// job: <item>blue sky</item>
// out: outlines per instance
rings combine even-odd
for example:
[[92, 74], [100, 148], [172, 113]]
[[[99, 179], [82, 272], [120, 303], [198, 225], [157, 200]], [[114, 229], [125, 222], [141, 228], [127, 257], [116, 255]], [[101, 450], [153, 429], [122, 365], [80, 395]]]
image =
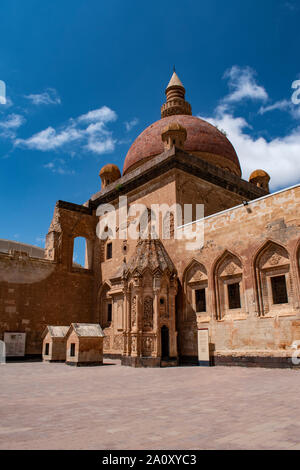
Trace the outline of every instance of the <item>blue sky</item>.
[[7, 84], [7, 104], [0, 104], [1, 238], [13, 239], [41, 246], [51, 220], [55, 203], [59, 199], [82, 204], [100, 188], [99, 171], [105, 163], [112, 162], [121, 166], [129, 147], [137, 135], [148, 125], [160, 118], [160, 107], [164, 100], [164, 90], [172, 73], [173, 63], [187, 91], [186, 98], [192, 104], [193, 114], [203, 117], [226, 131], [239, 155], [245, 179], [256, 168], [265, 168], [272, 177], [272, 190], [298, 183], [300, 178], [300, 104], [291, 103], [292, 83], [300, 79], [299, 43], [300, 2], [295, 0], [236, 0], [134, 1], [111, 0], [107, 2], [96, 0], [1, 0], [0, 58], [0, 79]]

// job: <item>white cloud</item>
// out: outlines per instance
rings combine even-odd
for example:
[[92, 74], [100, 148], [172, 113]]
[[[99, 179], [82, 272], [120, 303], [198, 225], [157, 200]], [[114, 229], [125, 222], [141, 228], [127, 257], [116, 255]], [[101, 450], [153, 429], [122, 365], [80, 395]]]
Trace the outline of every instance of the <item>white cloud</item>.
[[71, 175], [75, 174], [75, 171], [74, 170], [70, 170], [66, 167], [66, 163], [65, 160], [58, 158], [48, 163], [43, 165], [44, 168], [51, 171], [53, 173], [63, 175]]
[[61, 104], [61, 100], [56, 90], [52, 88], [48, 88], [47, 90], [42, 93], [38, 94], [30, 94], [25, 96], [25, 99], [26, 98], [32, 102], [32, 104], [37, 105], [54, 105]]
[[4, 129], [16, 129], [18, 128], [25, 123], [26, 120], [25, 119], [22, 115], [11, 113], [13, 114], [8, 115], [5, 120], [1, 121], [0, 122], [0, 127]]
[[277, 110], [282, 111], [286, 111], [295, 119], [300, 119], [300, 105], [296, 105], [291, 102], [293, 101], [289, 101], [284, 99], [285, 100], [278, 101], [272, 104], [267, 106], [262, 106], [257, 113], [262, 115], [268, 112], [271, 112]]
[[108, 137], [102, 141], [98, 139], [93, 137], [93, 138], [89, 139], [87, 144], [87, 148], [91, 151], [98, 154], [102, 154], [112, 152], [114, 151], [116, 141], [114, 140], [110, 137]]
[[27, 147], [31, 149], [39, 150], [44, 151], [54, 150], [59, 148], [65, 145], [81, 138], [81, 134], [77, 130], [72, 127], [68, 127], [65, 129], [58, 132], [52, 127], [48, 127], [48, 128], [38, 133], [27, 139], [16, 139], [15, 145], [19, 145]]
[[296, 119], [300, 119], [300, 105], [296, 106], [294, 105], [291, 110], [291, 115]]
[[78, 121], [81, 122], [85, 122], [89, 123], [96, 122], [100, 122], [107, 123], [105, 122], [115, 121], [117, 118], [117, 114], [107, 106], [101, 106], [103, 107], [88, 112], [88, 113], [79, 116]]
[[[268, 94], [264, 87], [258, 84], [255, 77], [256, 73], [251, 67], [240, 67], [235, 65], [225, 72], [223, 78], [228, 79], [228, 85], [231, 92], [223, 98], [216, 109], [216, 114], [230, 113], [233, 109], [235, 104], [237, 104], [244, 100], [261, 101], [265, 103], [270, 101]], [[296, 106], [291, 100], [283, 99], [272, 104], [263, 104], [258, 111], [258, 114], [262, 115], [276, 110], [288, 112], [294, 119], [300, 119], [300, 106]]]
[[290, 110], [291, 108], [291, 102], [287, 100], [280, 100], [282, 101], [278, 101], [271, 105], [266, 106], [262, 106], [259, 110], [258, 113], [262, 115], [268, 112], [276, 110]]
[[50, 162], [46, 164], [45, 163], [44, 168], [50, 169], [50, 170], [54, 169], [55, 166], [53, 162]]
[[251, 127], [245, 119], [241, 117], [235, 117], [226, 111], [211, 117], [206, 117], [202, 118], [216, 126], [225, 130], [228, 138], [233, 145], [239, 158], [243, 173], [243, 178], [248, 180], [250, 174], [253, 170], [261, 168], [268, 172], [271, 177], [270, 185], [272, 190], [289, 186], [299, 182], [300, 168], [300, 127], [295, 129], [289, 134], [284, 137], [267, 140], [263, 137], [255, 138], [245, 132], [251, 128]]
[[6, 105], [6, 85], [4, 81], [0, 80], [0, 104], [2, 105]]
[[251, 100], [259, 100], [264, 101], [268, 99], [268, 95], [265, 89], [261, 86], [257, 84], [255, 77], [255, 71], [249, 67], [244, 67], [234, 66], [225, 72], [224, 77], [228, 79], [228, 83], [230, 91], [228, 95], [224, 97], [223, 102], [228, 103], [234, 103], [239, 102], [246, 99]]
[[112, 133], [106, 126], [107, 123], [117, 119], [117, 114], [106, 106], [93, 110], [74, 119], [72, 118], [64, 125], [57, 130], [51, 126], [35, 134], [27, 139], [15, 139], [15, 145], [16, 145], [38, 150], [45, 151], [64, 149], [74, 154], [74, 149], [70, 148], [72, 144], [77, 143], [79, 149], [87, 149], [93, 153], [100, 154], [114, 151], [116, 141], [112, 137]]
[[134, 118], [130, 121], [126, 121], [124, 124], [127, 132], [128, 132], [134, 127], [138, 124], [139, 121], [138, 118]]
[[4, 120], [0, 121], [0, 135], [2, 138], [13, 139], [16, 137], [16, 133], [17, 129], [23, 125], [26, 121], [26, 119], [21, 115], [12, 113], [7, 116]]
[[[216, 108], [212, 116], [203, 118], [220, 129], [224, 129], [228, 138], [234, 146], [241, 164], [244, 179], [248, 179], [253, 170], [261, 168], [267, 171], [271, 177], [270, 186], [272, 190], [289, 186], [299, 182], [300, 168], [300, 126], [296, 128], [283, 137], [277, 137], [268, 140], [263, 137], [256, 138], [251, 135], [251, 126], [244, 117], [233, 115], [233, 105], [245, 99], [265, 102], [269, 100], [267, 92], [263, 86], [258, 85], [255, 78], [255, 73], [250, 67], [243, 67], [234, 66], [224, 73], [224, 78], [228, 78], [229, 82], [230, 93], [222, 99]], [[300, 119], [300, 106], [296, 106], [286, 99], [270, 104], [264, 104], [257, 112], [261, 115], [276, 110], [287, 111], [295, 118]]]

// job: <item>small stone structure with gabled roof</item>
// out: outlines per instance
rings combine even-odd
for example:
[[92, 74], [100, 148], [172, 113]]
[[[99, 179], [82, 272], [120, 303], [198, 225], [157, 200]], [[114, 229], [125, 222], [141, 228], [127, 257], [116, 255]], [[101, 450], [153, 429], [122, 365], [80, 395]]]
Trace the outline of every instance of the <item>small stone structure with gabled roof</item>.
[[50, 326], [48, 325], [45, 329], [42, 336], [43, 340], [43, 360], [50, 362], [64, 362], [66, 359], [66, 335], [69, 329], [69, 326]]
[[99, 324], [81, 323], [72, 323], [67, 332], [66, 337], [66, 364], [77, 366], [86, 366], [103, 365], [103, 342], [104, 334], [100, 325]]

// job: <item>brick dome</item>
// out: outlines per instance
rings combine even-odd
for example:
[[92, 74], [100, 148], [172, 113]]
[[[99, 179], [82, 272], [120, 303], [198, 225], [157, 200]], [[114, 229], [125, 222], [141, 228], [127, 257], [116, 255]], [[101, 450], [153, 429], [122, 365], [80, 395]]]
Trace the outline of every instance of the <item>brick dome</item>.
[[137, 138], [131, 146], [126, 156], [123, 169], [123, 174], [130, 172], [154, 156], [164, 152], [164, 147], [161, 135], [166, 126], [175, 120], [187, 130], [187, 138], [184, 144], [184, 150], [210, 162], [220, 167], [228, 170], [241, 177], [241, 170], [238, 158], [234, 148], [226, 136], [215, 127], [207, 122], [197, 117], [191, 115], [183, 114], [181, 115], [172, 115], [161, 119], [157, 121], [144, 130]]

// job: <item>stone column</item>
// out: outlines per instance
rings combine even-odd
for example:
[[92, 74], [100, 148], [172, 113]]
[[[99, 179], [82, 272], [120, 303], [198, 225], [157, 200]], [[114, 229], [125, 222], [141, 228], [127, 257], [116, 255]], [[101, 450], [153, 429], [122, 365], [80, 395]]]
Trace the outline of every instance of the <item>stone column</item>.
[[134, 283], [132, 299], [131, 312], [131, 356], [136, 357], [140, 355], [141, 348], [140, 347], [140, 342], [139, 338], [140, 334], [141, 316], [142, 316], [141, 299], [142, 298], [141, 291], [141, 280], [139, 276], [134, 277]]
[[159, 307], [159, 297], [161, 281], [161, 277], [159, 275], [155, 275], [154, 279], [153, 280], [153, 291], [154, 295], [153, 310], [153, 331], [156, 339], [154, 342], [154, 347], [152, 352], [152, 356], [155, 357], [160, 357], [160, 349], [161, 351], [160, 342], [160, 330]]
[[177, 352], [177, 342], [176, 321], [176, 305], [175, 301], [176, 295], [177, 290], [175, 286], [171, 284], [169, 292], [169, 315], [170, 321], [169, 319], [170, 335], [170, 356], [173, 357], [177, 357], [178, 353]]
[[128, 295], [127, 284], [126, 286], [124, 282], [124, 286], [123, 290], [124, 294], [123, 301], [123, 307], [124, 325], [124, 344], [123, 355], [128, 355]]

